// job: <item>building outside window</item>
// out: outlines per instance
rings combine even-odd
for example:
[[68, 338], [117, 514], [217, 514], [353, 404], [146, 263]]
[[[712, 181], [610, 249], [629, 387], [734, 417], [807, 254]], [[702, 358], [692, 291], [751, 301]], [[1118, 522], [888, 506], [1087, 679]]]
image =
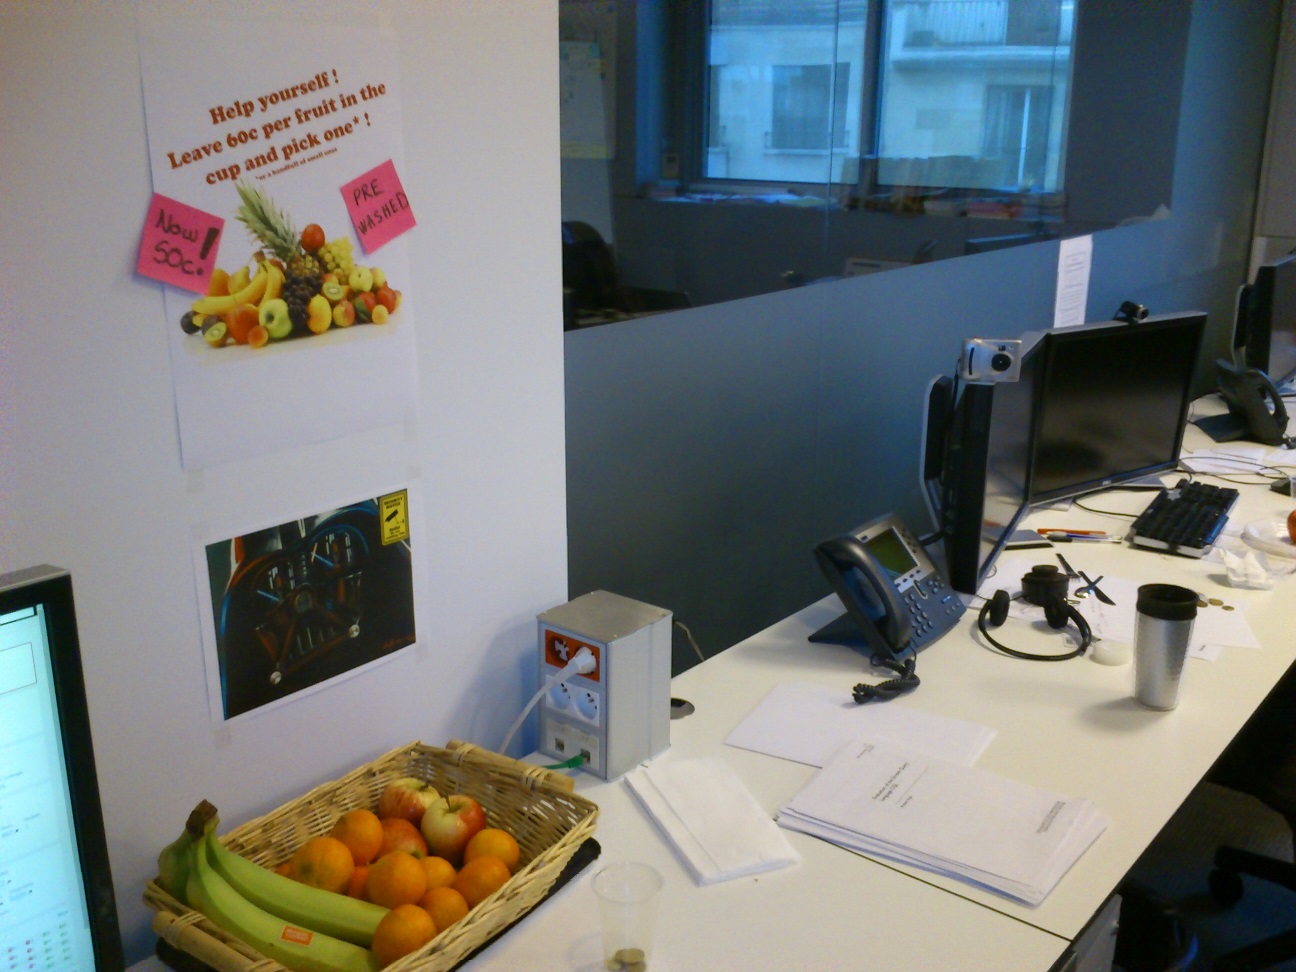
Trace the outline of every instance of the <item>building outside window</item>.
[[704, 178], [772, 183], [848, 184], [863, 180], [871, 185], [933, 187], [972, 191], [1058, 193], [1063, 187], [1065, 138], [1075, 0], [712, 0], [705, 26]]

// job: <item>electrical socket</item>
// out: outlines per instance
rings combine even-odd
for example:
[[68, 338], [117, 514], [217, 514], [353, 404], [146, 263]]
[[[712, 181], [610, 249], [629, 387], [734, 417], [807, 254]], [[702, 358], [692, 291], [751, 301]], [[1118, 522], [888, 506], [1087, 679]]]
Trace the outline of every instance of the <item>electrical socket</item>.
[[595, 726], [599, 726], [600, 718], [600, 697], [590, 689], [582, 689], [574, 693], [575, 710], [581, 718]]
[[569, 708], [572, 702], [571, 692], [565, 682], [559, 682], [550, 688], [548, 693], [547, 704], [556, 709], [565, 709]]

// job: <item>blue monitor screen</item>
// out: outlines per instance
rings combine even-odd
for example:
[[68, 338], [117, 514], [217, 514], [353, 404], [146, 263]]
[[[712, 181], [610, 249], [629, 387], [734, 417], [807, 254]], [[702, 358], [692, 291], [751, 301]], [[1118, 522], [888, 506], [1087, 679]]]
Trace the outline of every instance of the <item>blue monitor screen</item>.
[[51, 567], [0, 575], [0, 969], [40, 969], [49, 972], [116, 972], [124, 967], [95, 773], [69, 575]]

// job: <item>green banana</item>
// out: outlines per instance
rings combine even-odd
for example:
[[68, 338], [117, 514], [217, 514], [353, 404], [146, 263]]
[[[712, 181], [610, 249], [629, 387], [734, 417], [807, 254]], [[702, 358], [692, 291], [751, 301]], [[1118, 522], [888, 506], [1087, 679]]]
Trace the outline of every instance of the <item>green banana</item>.
[[189, 906], [201, 912], [214, 923], [269, 958], [296, 972], [378, 972], [381, 964], [373, 952], [354, 944], [286, 922], [253, 904], [237, 892], [213, 867], [209, 859], [209, 841], [205, 839], [194, 843], [186, 896]]
[[375, 928], [389, 910], [376, 904], [307, 885], [274, 872], [224, 847], [212, 831], [207, 834], [208, 857], [215, 870], [244, 898], [266, 911], [281, 918], [367, 948], [371, 944]]
[[205, 799], [194, 808], [186, 822], [185, 828], [177, 839], [165, 847], [159, 855], [157, 882], [169, 895], [186, 904], [186, 886], [192, 863], [194, 846], [204, 835], [207, 822], [215, 818], [216, 808]]

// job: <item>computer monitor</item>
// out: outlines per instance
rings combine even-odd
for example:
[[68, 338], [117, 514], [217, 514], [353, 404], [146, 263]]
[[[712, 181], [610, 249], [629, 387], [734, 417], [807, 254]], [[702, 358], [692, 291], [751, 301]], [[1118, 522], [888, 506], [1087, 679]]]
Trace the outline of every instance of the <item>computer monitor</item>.
[[97, 784], [70, 575], [65, 570], [44, 566], [0, 575], [0, 787], [0, 968], [120, 972], [125, 968]]
[[1264, 264], [1257, 269], [1254, 282], [1245, 289], [1245, 309], [1239, 316], [1238, 341], [1245, 344], [1245, 362], [1247, 366], [1264, 371], [1276, 385], [1281, 386], [1296, 378], [1296, 255], [1290, 254], [1280, 259]]
[[944, 536], [944, 553], [951, 586], [962, 593], [975, 593], [1013, 533], [1027, 509], [1032, 410], [1039, 358], [1037, 349], [1024, 342], [1018, 381], [964, 384], [951, 408], [942, 412], [929, 409], [929, 419], [936, 414], [946, 423], [943, 429], [930, 424], [926, 431], [929, 450], [934, 440], [944, 444], [940, 483], [939, 524]]
[[1191, 398], [1192, 381], [1203, 337], [1207, 315], [1199, 312], [1157, 316], [1135, 323], [1109, 322], [1046, 332], [1039, 346], [1040, 362], [1035, 402], [1027, 499], [1033, 504], [1136, 481], [1176, 467]]

